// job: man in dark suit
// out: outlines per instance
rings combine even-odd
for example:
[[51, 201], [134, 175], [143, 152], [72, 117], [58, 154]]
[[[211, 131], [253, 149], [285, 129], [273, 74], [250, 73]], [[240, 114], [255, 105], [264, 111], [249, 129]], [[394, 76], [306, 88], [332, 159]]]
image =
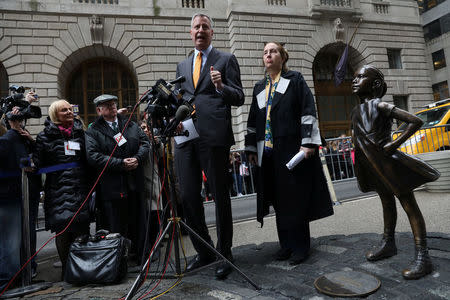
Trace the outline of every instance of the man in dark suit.
[[[212, 244], [205, 221], [204, 210], [201, 195], [202, 168], [206, 172], [206, 176], [211, 187], [216, 206], [216, 220], [218, 241], [216, 248], [223, 255], [229, 259], [233, 260], [231, 251], [233, 230], [230, 198], [227, 185], [228, 159], [230, 147], [234, 142], [231, 121], [231, 105], [238, 106], [242, 105], [245, 99], [243, 93], [238, 62], [234, 55], [219, 51], [212, 47], [211, 42], [213, 35], [212, 21], [209, 16], [202, 14], [195, 14], [192, 19], [190, 32], [195, 48], [193, 52], [189, 57], [178, 64], [177, 69], [177, 77], [182, 75], [186, 77], [186, 81], [177, 87], [184, 89], [186, 94], [195, 97], [193, 104], [195, 108], [194, 124], [199, 134], [199, 138], [175, 146], [175, 165], [180, 184], [180, 193], [188, 225], [205, 240]], [[187, 270], [189, 271], [215, 261], [215, 255], [199, 242], [195, 237], [190, 236], [198, 255], [189, 264]], [[223, 280], [232, 270], [228, 264], [222, 263], [216, 268], [216, 277]]]
[[[86, 152], [88, 163], [99, 172], [104, 168], [105, 164], [109, 161], [109, 165], [105, 171], [96, 189], [97, 227], [113, 232], [118, 232], [132, 241], [131, 251], [137, 253], [137, 263], [142, 259], [145, 238], [141, 229], [145, 225], [144, 205], [140, 197], [144, 186], [142, 165], [148, 158], [150, 143], [146, 135], [135, 122], [130, 122], [121, 139], [119, 139], [128, 118], [117, 113], [117, 96], [104, 94], [94, 99], [94, 103], [99, 116], [86, 132]], [[112, 157], [110, 156], [116, 144], [118, 145]]]

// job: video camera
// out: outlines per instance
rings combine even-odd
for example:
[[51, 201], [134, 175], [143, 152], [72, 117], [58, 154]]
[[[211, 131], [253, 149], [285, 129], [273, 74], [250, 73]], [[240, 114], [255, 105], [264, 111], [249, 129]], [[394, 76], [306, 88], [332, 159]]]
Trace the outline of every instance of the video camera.
[[[40, 107], [30, 105], [28, 101], [24, 100], [24, 93], [26, 88], [22, 86], [12, 85], [8, 88], [12, 93], [12, 95], [6, 97], [0, 98], [0, 117], [1, 119], [5, 113], [7, 120], [15, 121], [16, 120], [23, 120], [31, 118], [39, 118], [42, 116]], [[19, 114], [13, 114], [11, 110], [15, 107], [19, 107]]]
[[[145, 110], [151, 119], [152, 128], [157, 129], [158, 132], [168, 132], [168, 128], [172, 129], [174, 121], [175, 120], [179, 122], [182, 116], [187, 116], [186, 109], [187, 111], [186, 105], [188, 108], [194, 99], [191, 97], [187, 98], [183, 96], [184, 94], [184, 89], [173, 89], [175, 84], [184, 82], [186, 80], [184, 76], [181, 76], [176, 79], [167, 83], [164, 79], [159, 79], [140, 100], [143, 102], [148, 102], [147, 106]], [[183, 112], [183, 114], [180, 113], [180, 108]], [[174, 116], [174, 120], [170, 121]]]

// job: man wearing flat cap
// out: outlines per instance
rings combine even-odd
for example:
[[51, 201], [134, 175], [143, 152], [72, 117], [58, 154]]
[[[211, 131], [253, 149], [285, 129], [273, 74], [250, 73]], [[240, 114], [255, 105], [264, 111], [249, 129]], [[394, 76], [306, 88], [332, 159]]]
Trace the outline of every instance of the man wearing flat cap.
[[105, 229], [111, 232], [118, 232], [132, 241], [132, 250], [136, 251], [138, 262], [140, 261], [145, 237], [139, 234], [141, 226], [145, 226], [145, 207], [139, 195], [143, 189], [143, 171], [141, 166], [148, 157], [150, 147], [150, 143], [146, 135], [135, 122], [131, 121], [121, 137], [128, 118], [117, 113], [117, 96], [104, 94], [94, 99], [94, 103], [99, 117], [93, 122], [91, 127], [86, 132], [86, 151], [89, 164], [95, 168], [98, 173], [102, 171], [116, 145], [117, 147], [107, 167], [96, 188], [97, 229]]

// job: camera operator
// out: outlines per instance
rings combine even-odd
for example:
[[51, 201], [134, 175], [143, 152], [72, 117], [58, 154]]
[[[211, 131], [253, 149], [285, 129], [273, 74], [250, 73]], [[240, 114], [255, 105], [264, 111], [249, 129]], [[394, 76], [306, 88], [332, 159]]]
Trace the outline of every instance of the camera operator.
[[[10, 88], [14, 93], [10, 96], [1, 99], [0, 106], [0, 117], [7, 114], [7, 113], [11, 113], [12, 109], [15, 108], [16, 112], [10, 116], [14, 119], [18, 119], [25, 120], [31, 118], [40, 118], [42, 115], [40, 107], [32, 105], [30, 105], [34, 102], [38, 101], [38, 96], [35, 92], [31, 91], [26, 94], [25, 99], [26, 101], [22, 100], [24, 97], [23, 93], [18, 93], [23, 91], [24, 91], [24, 87], [11, 86]], [[10, 126], [8, 122], [5, 123], [8, 130]]]
[[[20, 255], [21, 251], [22, 225], [22, 193], [21, 170], [21, 160], [29, 157], [35, 147], [35, 143], [29, 132], [23, 127], [24, 121], [22, 111], [17, 107], [13, 107], [11, 111], [7, 112], [6, 117], [9, 129], [0, 139], [0, 229], [0, 267], [0, 290], [2, 290], [15, 273], [19, 270], [21, 264]], [[36, 235], [35, 228], [41, 183], [40, 176], [32, 175], [34, 169], [30, 167], [25, 167], [26, 172], [29, 172], [29, 177], [30, 231], [31, 253], [35, 253], [36, 243]], [[34, 260], [32, 263], [32, 271], [35, 275], [36, 267]]]
[[[148, 158], [150, 143], [148, 138], [135, 122], [131, 120], [120, 141], [119, 137], [127, 121], [127, 117], [118, 114], [117, 107], [117, 97], [112, 95], [101, 95], [93, 100], [99, 116], [86, 132], [86, 151], [89, 164], [100, 172], [109, 159], [109, 164], [103, 175], [96, 189], [97, 229], [105, 229], [111, 232], [116, 232], [132, 240], [132, 251], [136, 251], [138, 262], [141, 258], [145, 236], [143, 231], [145, 218], [145, 206], [139, 194], [143, 192], [144, 180], [142, 165]], [[118, 146], [110, 160], [110, 155], [118, 142]]]

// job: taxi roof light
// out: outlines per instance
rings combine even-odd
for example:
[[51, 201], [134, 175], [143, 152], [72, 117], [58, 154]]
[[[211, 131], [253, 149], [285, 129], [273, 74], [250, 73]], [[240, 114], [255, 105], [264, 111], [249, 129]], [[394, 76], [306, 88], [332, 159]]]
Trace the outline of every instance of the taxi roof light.
[[450, 103], [450, 98], [446, 98], [446, 99], [441, 100], [425, 105], [424, 108], [431, 108], [442, 105], [448, 103]]

